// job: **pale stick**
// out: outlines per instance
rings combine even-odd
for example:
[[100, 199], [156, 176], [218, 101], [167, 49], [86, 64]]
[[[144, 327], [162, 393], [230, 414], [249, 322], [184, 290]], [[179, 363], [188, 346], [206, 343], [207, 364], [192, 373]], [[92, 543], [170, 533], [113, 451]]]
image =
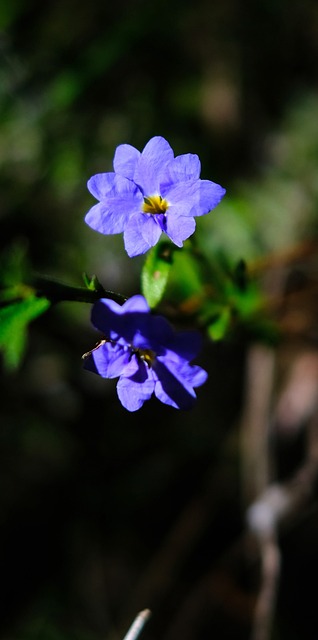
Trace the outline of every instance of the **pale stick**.
[[151, 614], [150, 610], [149, 609], [145, 609], [138, 614], [135, 619], [128, 631], [126, 635], [124, 636], [123, 640], [136, 640], [143, 628], [146, 622], [149, 618]]

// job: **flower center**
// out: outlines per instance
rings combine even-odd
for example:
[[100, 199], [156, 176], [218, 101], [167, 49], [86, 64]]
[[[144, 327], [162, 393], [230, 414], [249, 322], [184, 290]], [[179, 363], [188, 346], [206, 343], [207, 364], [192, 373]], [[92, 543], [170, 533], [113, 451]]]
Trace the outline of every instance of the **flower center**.
[[145, 349], [135, 348], [137, 349], [133, 349], [134, 353], [136, 354], [139, 359], [147, 364], [149, 368], [152, 367], [155, 362], [156, 358], [156, 356], [155, 352], [150, 349]]
[[[140, 361], [145, 362], [150, 369], [153, 366], [156, 360], [156, 354], [153, 350], [149, 349], [144, 349], [136, 347], [132, 345], [127, 345], [126, 349], [128, 348], [132, 357], [134, 353]], [[82, 358], [85, 359], [90, 356], [95, 351], [100, 347], [108, 343], [109, 343], [113, 346], [117, 345], [117, 341], [109, 338], [105, 337], [98, 342], [95, 347], [89, 351], [83, 354]]]
[[144, 197], [144, 202], [142, 208], [143, 213], [156, 214], [161, 214], [166, 212], [169, 206], [168, 201], [163, 198], [159, 195], [150, 196]]

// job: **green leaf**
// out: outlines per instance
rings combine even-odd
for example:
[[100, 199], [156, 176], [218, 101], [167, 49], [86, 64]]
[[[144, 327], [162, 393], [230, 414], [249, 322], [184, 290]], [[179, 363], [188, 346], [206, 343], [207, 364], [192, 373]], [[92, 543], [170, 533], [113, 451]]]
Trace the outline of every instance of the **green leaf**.
[[231, 311], [229, 307], [225, 307], [214, 321], [207, 327], [208, 334], [213, 341], [217, 341], [221, 340], [225, 337], [230, 326], [231, 320]]
[[5, 367], [9, 370], [16, 369], [20, 364], [25, 351], [27, 339], [27, 329], [30, 322], [43, 313], [50, 307], [50, 302], [45, 298], [39, 298], [31, 294], [28, 298], [12, 303], [0, 308], [0, 349], [3, 353], [4, 363]]
[[84, 283], [86, 287], [86, 288], [92, 291], [97, 291], [101, 286], [96, 275], [90, 276], [88, 276], [84, 271], [83, 276]]
[[0, 257], [0, 293], [6, 288], [12, 287], [21, 282], [23, 282], [29, 270], [29, 267], [27, 255], [27, 244], [22, 240], [16, 240], [13, 244], [6, 248], [2, 253]]
[[192, 251], [187, 249], [186, 244], [182, 250], [175, 250], [174, 255], [174, 268], [171, 273], [167, 287], [166, 296], [173, 304], [187, 309], [187, 313], [192, 309], [196, 309], [201, 306], [202, 299], [205, 297], [203, 277], [201, 263], [197, 260], [197, 256], [193, 255]]
[[148, 254], [141, 273], [141, 286], [142, 292], [151, 308], [155, 307], [163, 297], [167, 283], [172, 263], [172, 258], [173, 250], [172, 246], [165, 242], [163, 242], [154, 247]]

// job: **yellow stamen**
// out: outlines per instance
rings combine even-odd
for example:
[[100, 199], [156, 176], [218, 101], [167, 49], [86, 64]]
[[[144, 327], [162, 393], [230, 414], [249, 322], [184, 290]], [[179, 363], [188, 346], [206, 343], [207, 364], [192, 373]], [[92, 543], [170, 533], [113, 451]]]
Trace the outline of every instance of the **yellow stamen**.
[[156, 359], [156, 356], [155, 352], [149, 349], [143, 349], [137, 348], [135, 351], [140, 360], [144, 361], [148, 366], [150, 369], [154, 363]]
[[166, 212], [169, 206], [168, 202], [163, 198], [159, 195], [150, 196], [144, 197], [144, 202], [142, 206], [142, 210], [144, 213], [155, 214], [161, 214]]

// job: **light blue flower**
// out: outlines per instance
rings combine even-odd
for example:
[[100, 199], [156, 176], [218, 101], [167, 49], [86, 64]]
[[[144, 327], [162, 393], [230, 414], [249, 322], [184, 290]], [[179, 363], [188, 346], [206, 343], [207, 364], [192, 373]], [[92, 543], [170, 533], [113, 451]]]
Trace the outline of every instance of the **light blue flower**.
[[105, 235], [123, 232], [125, 248], [130, 257], [143, 254], [156, 244], [163, 231], [177, 247], [183, 247], [183, 242], [195, 232], [195, 217], [204, 215], [215, 208], [225, 194], [225, 189], [212, 181], [200, 179], [201, 165], [198, 156], [194, 154], [186, 154], [175, 157], [172, 148], [163, 137], [157, 136], [150, 139], [142, 152], [128, 144], [119, 145], [116, 149], [113, 164], [114, 172], [96, 174], [88, 180], [88, 189], [98, 201], [86, 214], [85, 221], [91, 228]]
[[201, 345], [200, 333], [185, 331], [177, 333], [164, 317], [152, 314], [145, 298], [141, 295], [135, 295], [121, 305], [109, 299], [102, 299], [95, 303], [92, 310], [92, 323], [104, 336], [97, 346], [91, 351], [84, 355], [85, 368], [105, 378], [118, 378], [117, 391], [120, 402], [127, 410], [132, 412], [141, 408], [144, 402], [154, 394], [161, 402], [179, 409], [188, 409], [193, 406], [196, 398], [194, 388], [202, 385], [207, 380], [207, 372], [199, 366], [191, 365], [189, 361], [196, 356]]

